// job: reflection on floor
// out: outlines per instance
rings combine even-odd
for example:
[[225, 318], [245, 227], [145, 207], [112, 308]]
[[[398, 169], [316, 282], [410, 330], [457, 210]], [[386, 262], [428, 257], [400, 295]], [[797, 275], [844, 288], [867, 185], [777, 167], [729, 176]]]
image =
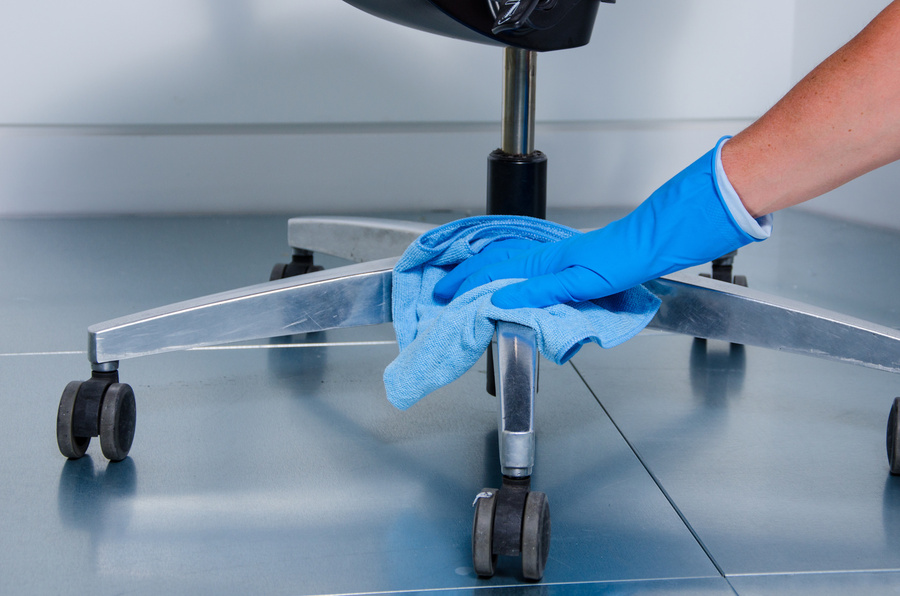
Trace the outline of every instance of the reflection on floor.
[[[568, 366], [543, 365], [537, 407], [538, 457], [533, 484], [550, 497], [553, 525], [550, 559], [542, 584], [520, 583], [517, 560], [503, 560], [491, 581], [475, 578], [470, 560], [471, 500], [482, 487], [497, 485], [496, 401], [484, 393], [484, 363], [406, 412], [395, 411], [385, 400], [380, 374], [397, 351], [388, 325], [280, 339], [232, 349], [206, 349], [125, 361], [120, 373], [138, 394], [138, 430], [130, 458], [108, 465], [95, 443], [82, 460], [67, 462], [57, 452], [54, 432], [57, 401], [66, 382], [90, 375], [83, 348], [86, 326], [111, 317], [264, 280], [272, 264], [287, 254], [284, 217], [0, 220], [0, 381], [3, 466], [0, 593], [218, 593], [317, 594], [420, 592], [531, 594], [793, 594], [900, 593], [900, 479], [888, 476], [883, 434], [891, 401], [900, 390], [892, 374], [798, 356], [647, 331], [612, 351], [589, 346]], [[741, 251], [736, 266], [752, 287], [899, 328], [897, 259], [900, 234], [799, 213], [783, 213], [774, 238]], [[601, 225], [619, 213], [559, 211], [550, 217], [578, 227]], [[455, 213], [415, 216], [439, 223], [456, 217]]]

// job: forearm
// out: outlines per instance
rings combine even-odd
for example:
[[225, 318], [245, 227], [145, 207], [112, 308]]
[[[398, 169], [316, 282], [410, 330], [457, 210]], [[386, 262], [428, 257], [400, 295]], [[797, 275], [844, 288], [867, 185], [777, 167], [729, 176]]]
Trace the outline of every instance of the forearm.
[[895, 0], [857, 36], [816, 68], [760, 119], [729, 141], [722, 149], [722, 160], [727, 176], [751, 215], [758, 217], [818, 196], [870, 171], [900, 158], [900, 0]]

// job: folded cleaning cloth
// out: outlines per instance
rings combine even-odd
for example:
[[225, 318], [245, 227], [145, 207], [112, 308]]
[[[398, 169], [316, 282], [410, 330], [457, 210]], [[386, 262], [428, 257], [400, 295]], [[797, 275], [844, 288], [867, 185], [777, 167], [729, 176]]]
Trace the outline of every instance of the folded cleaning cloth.
[[436, 283], [460, 262], [475, 254], [491, 241], [518, 238], [549, 242], [563, 239], [581, 232], [549, 221], [517, 216], [479, 216], [453, 222], [426, 232], [403, 253], [392, 273], [392, 307], [393, 323], [401, 354], [385, 369], [384, 382], [389, 401], [399, 409], [405, 410], [434, 390], [458, 378], [477, 362], [492, 340], [496, 321], [508, 321], [535, 329], [538, 349], [545, 358], [557, 364], [565, 363], [589, 340], [605, 348], [613, 347], [633, 337], [650, 322], [659, 307], [659, 299], [641, 286], [599, 300], [556, 305], [541, 309], [525, 308], [505, 310], [492, 305], [490, 298], [494, 291], [518, 280], [499, 280], [473, 289], [448, 303], [434, 298], [433, 291]]

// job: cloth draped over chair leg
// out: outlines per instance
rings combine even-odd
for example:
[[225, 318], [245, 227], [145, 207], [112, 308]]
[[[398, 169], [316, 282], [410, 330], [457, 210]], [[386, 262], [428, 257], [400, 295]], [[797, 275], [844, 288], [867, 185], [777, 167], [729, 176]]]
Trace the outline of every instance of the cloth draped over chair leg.
[[497, 320], [515, 323], [535, 329], [538, 350], [547, 359], [557, 364], [565, 363], [586, 343], [593, 342], [607, 349], [632, 338], [652, 320], [660, 304], [659, 299], [641, 286], [599, 300], [557, 305], [541, 309], [502, 309], [490, 304], [491, 293], [517, 280], [501, 280], [473, 289], [448, 303], [434, 298], [434, 286], [457, 264], [495, 240], [523, 238], [545, 242], [560, 240], [582, 232], [552, 222], [519, 216], [479, 216], [450, 223], [427, 232], [408, 248], [395, 267], [393, 274], [392, 305], [394, 327], [401, 353], [385, 370], [384, 382], [389, 402], [401, 409], [407, 409], [426, 395], [461, 376], [479, 359], [491, 341]]

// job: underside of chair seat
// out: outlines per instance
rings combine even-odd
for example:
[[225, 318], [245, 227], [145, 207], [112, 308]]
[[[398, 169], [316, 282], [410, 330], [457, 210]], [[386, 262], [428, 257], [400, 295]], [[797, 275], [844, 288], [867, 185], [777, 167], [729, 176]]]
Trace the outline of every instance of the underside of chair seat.
[[589, 42], [600, 2], [612, 2], [616, 0], [556, 0], [540, 2], [529, 20], [529, 25], [519, 30], [493, 33], [495, 18], [489, 0], [344, 0], [348, 3], [364, 11], [384, 19], [421, 30], [463, 40], [501, 46], [509, 46], [538, 51], [549, 51], [583, 46]]

